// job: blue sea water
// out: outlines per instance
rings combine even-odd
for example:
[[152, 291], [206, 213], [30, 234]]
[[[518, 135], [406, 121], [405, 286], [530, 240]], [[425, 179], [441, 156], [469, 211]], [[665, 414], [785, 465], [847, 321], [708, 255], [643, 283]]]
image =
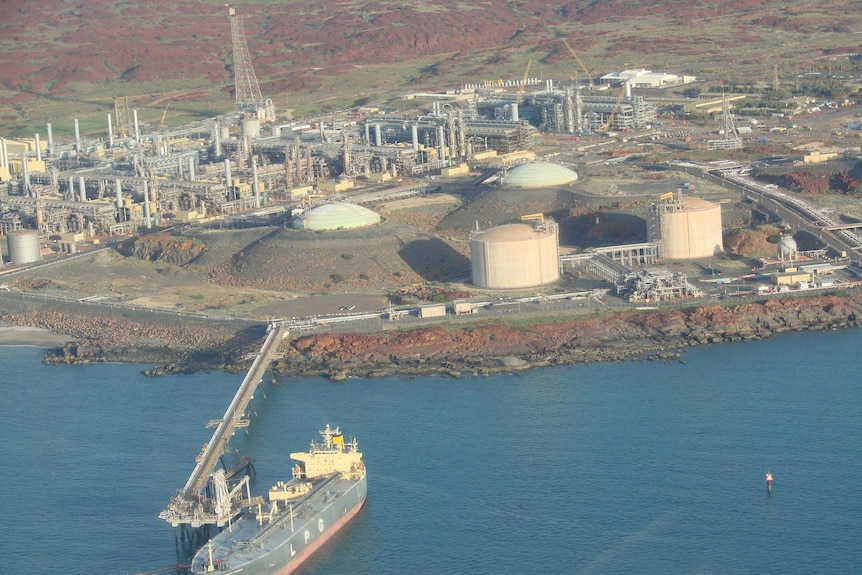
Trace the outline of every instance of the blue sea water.
[[[287, 379], [258, 391], [249, 434], [238, 433], [235, 446], [256, 460], [254, 487], [259, 494], [290, 473], [287, 452], [304, 449], [326, 422], [357, 436], [369, 471], [369, 499], [362, 513], [302, 568], [301, 575], [657, 573], [738, 574], [854, 573], [862, 564], [862, 407], [859, 372], [862, 330], [783, 335], [767, 341], [687, 349], [681, 362], [630, 362], [544, 369], [483, 379], [395, 378], [332, 383], [319, 379]], [[203, 424], [222, 415], [243, 376], [215, 372], [147, 379], [140, 365], [45, 366], [40, 349], [0, 346], [0, 420], [5, 431], [0, 450], [5, 471], [2, 490], [3, 522], [0, 532], [0, 574], [136, 574], [177, 562], [174, 530], [156, 517], [192, 471], [195, 456], [211, 434]], [[764, 475], [770, 470], [775, 478], [772, 494], [766, 492]]]

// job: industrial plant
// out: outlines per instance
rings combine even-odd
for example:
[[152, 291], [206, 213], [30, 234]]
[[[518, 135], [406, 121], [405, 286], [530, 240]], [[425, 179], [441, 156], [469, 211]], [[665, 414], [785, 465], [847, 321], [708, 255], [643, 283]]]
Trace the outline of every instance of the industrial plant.
[[[136, 235], [148, 229], [175, 225], [202, 226], [211, 223], [236, 227], [275, 225], [317, 233], [362, 229], [386, 224], [374, 206], [384, 202], [425, 195], [436, 189], [434, 178], [458, 178], [475, 186], [517, 190], [568, 188], [580, 179], [575, 169], [545, 159], [537, 161], [535, 150], [538, 134], [578, 135], [642, 129], [656, 121], [656, 106], [632, 89], [690, 82], [693, 78], [636, 69], [561, 84], [529, 76], [529, 64], [522, 80], [467, 84], [448, 92], [408, 94], [404, 100], [416, 104], [410, 111], [369, 106], [321, 118], [279, 122], [272, 101], [262, 97], [245, 39], [241, 16], [228, 7], [234, 65], [235, 110], [214, 118], [176, 127], [164, 125], [171, 101], [166, 103], [157, 124], [142, 124], [127, 98], [117, 98], [101, 133], [83, 135], [75, 118], [73, 141], [56, 142], [51, 124], [46, 125], [47, 138], [0, 139], [0, 232], [7, 237], [7, 260], [15, 265], [38, 261], [49, 239], [57, 252], [76, 253], [82, 246]], [[648, 207], [646, 242], [561, 253], [559, 224], [544, 214], [525, 214], [519, 221], [480, 229], [478, 221], [468, 241], [472, 275], [465, 282], [482, 289], [530, 289], [556, 283], [567, 270], [585, 270], [612, 283], [637, 287], [637, 293], [654, 292], [656, 298], [693, 294], [686, 281], [660, 272], [637, 272], [660, 261], [711, 257], [723, 251], [720, 205], [676, 192], [665, 193]]]
[[[396, 178], [439, 173], [458, 175], [460, 166], [472, 168], [502, 168], [529, 161], [536, 132], [569, 133], [642, 128], [655, 119], [655, 106], [630, 92], [635, 79], [650, 77], [644, 70], [603, 77], [601, 86], [575, 84], [559, 87], [547, 79], [542, 90], [525, 90], [540, 81], [525, 74], [514, 92], [497, 85], [466, 87], [453, 93], [408, 95], [421, 104], [418, 115], [400, 115], [375, 108], [360, 110], [361, 120], [278, 123], [272, 101], [261, 94], [245, 38], [242, 19], [230, 5], [228, 13], [232, 39], [235, 111], [212, 119], [174, 128], [163, 124], [172, 102], [168, 101], [157, 125], [143, 125], [126, 97], [115, 98], [114, 113], [106, 115], [103, 133], [83, 135], [75, 118], [73, 143], [55, 142], [51, 124], [46, 125], [46, 137], [0, 140], [0, 181], [6, 184], [0, 198], [0, 232], [34, 228], [44, 236], [60, 235], [69, 243], [96, 237], [127, 235], [168, 222], [202, 221], [260, 209], [279, 211], [285, 204], [309, 196], [342, 192], [353, 188], [359, 180], [370, 186]], [[508, 185], [517, 185], [514, 172], [506, 180]]]

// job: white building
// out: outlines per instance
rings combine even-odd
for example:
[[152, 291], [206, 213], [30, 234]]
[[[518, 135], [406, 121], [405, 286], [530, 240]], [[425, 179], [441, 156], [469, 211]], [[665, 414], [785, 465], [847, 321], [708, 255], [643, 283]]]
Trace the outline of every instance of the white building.
[[657, 88], [665, 86], [688, 83], [696, 81], [695, 76], [680, 76], [673, 74], [662, 73], [644, 69], [630, 69], [619, 72], [612, 72], [601, 77], [602, 84], [618, 85], [627, 82], [633, 88]]

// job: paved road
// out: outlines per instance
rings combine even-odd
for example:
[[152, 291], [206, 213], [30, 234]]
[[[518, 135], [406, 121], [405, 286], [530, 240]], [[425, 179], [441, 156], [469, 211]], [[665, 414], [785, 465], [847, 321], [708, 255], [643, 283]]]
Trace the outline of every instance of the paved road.
[[[790, 202], [782, 203], [777, 198], [768, 196], [761, 192], [749, 188], [717, 173], [705, 172], [703, 168], [680, 166], [675, 167], [693, 175], [715, 183], [725, 188], [742, 194], [760, 206], [801, 231], [805, 231], [818, 238], [826, 245], [837, 253], [843, 252], [854, 253], [859, 250], [858, 246], [852, 244], [833, 232], [814, 224], [807, 214], [801, 213], [797, 206]], [[782, 194], [792, 197], [793, 193], [785, 189], [781, 189]]]

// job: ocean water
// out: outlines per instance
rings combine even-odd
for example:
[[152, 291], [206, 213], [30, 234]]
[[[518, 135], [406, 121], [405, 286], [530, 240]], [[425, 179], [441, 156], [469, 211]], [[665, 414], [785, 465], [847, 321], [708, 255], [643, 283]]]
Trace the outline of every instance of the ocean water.
[[[237, 433], [235, 446], [256, 460], [255, 490], [259, 493], [289, 474], [288, 452], [303, 449], [327, 422], [357, 436], [369, 473], [369, 498], [360, 514], [300, 570], [301, 575], [658, 573], [737, 574], [854, 573], [862, 563], [862, 407], [859, 371], [862, 330], [782, 335], [767, 341], [687, 349], [682, 362], [618, 363], [544, 369], [483, 379], [397, 378], [332, 383], [319, 379], [285, 379], [275, 386], [266, 383], [256, 395], [249, 434]], [[221, 416], [243, 376], [220, 373], [144, 378], [141, 365], [48, 366], [41, 363], [41, 349], [0, 346], [0, 418], [5, 433], [0, 448], [4, 469], [0, 574], [125, 574], [152, 571], [178, 561], [174, 530], [156, 517], [176, 490], [183, 486], [209, 433], [203, 424]], [[775, 477], [772, 494], [766, 492], [764, 475], [769, 470]]]

